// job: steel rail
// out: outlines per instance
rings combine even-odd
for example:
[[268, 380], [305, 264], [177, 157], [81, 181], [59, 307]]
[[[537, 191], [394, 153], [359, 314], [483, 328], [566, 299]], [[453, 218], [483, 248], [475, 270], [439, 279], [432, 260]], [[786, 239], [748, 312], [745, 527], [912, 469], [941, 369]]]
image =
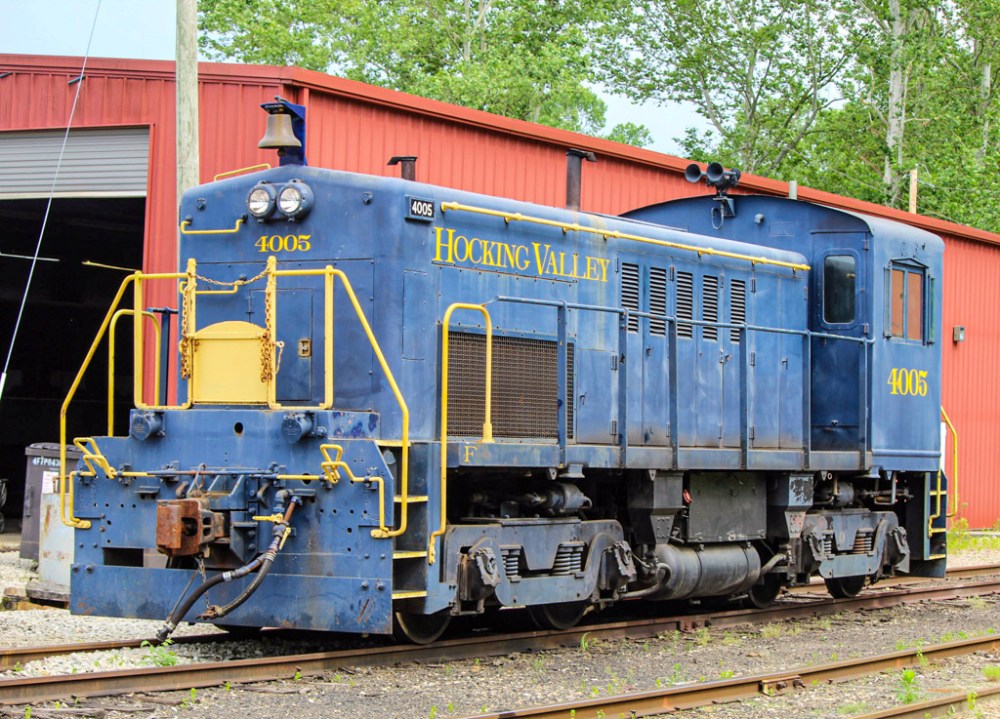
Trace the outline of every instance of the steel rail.
[[[700, 707], [711, 704], [751, 699], [762, 693], [772, 695], [783, 691], [819, 683], [839, 682], [891, 670], [897, 670], [916, 665], [925, 660], [933, 661], [985, 651], [1000, 651], [1000, 637], [990, 636], [921, 647], [877, 656], [798, 668], [791, 670], [681, 687], [611, 696], [547, 706], [480, 714], [465, 719], [590, 719], [607, 716], [622, 716], [641, 717]], [[898, 715], [886, 714], [890, 718]]]
[[[75, 653], [103, 651], [111, 651], [120, 649], [139, 648], [147, 641], [153, 642], [152, 637], [140, 639], [98, 641], [76, 644], [67, 644], [0, 649], [0, 671], [7, 671], [31, 662], [55, 656], [62, 656]], [[176, 645], [196, 643], [215, 643], [235, 640], [232, 635], [224, 633], [214, 634], [184, 635], [172, 637], [172, 643]]]
[[[923, 719], [937, 717], [946, 717], [961, 716], [968, 713], [968, 705], [969, 693], [960, 693], [912, 704], [903, 705], [868, 714], [856, 716], [852, 719]], [[981, 710], [981, 704], [990, 704], [1000, 701], [1000, 687], [983, 689], [974, 693], [976, 704]], [[985, 714], [975, 716], [987, 716]]]
[[951, 586], [912, 589], [865, 595], [852, 599], [833, 599], [804, 603], [779, 605], [765, 610], [739, 610], [587, 625], [564, 631], [530, 631], [497, 636], [458, 638], [422, 646], [369, 647], [232, 661], [68, 675], [0, 680], [0, 705], [42, 702], [73, 696], [106, 696], [129, 692], [182, 690], [233, 683], [273, 680], [361, 666], [383, 666], [389, 663], [465, 659], [531, 650], [551, 649], [578, 645], [585, 634], [603, 639], [648, 637], [672, 630], [688, 631], [701, 626], [725, 627], [812, 617], [853, 609], [885, 608], [905, 603], [958, 598], [1000, 592], [1000, 579]]

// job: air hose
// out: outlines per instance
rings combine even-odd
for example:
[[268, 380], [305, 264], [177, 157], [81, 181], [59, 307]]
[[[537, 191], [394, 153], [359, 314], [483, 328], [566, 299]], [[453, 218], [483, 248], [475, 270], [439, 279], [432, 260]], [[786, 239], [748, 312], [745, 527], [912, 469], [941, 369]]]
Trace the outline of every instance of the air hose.
[[278, 552], [282, 548], [290, 530], [290, 520], [296, 506], [302, 503], [300, 498], [292, 496], [281, 520], [275, 523], [273, 529], [273, 538], [267, 550], [238, 569], [217, 574], [200, 585], [169, 615], [161, 629], [157, 632], [156, 639], [161, 643], [173, 632], [199, 598], [214, 586], [241, 578], [256, 571], [256, 577], [236, 599], [221, 607], [214, 605], [209, 606], [198, 618], [209, 619], [220, 618], [237, 608], [250, 598], [266, 577]]

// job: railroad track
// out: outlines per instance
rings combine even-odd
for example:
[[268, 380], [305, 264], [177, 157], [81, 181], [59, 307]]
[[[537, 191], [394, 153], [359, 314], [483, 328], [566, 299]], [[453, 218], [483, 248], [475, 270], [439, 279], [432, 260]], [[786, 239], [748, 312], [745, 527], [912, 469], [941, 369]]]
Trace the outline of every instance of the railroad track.
[[[930, 581], [924, 578], [898, 577], [868, 592], [856, 600], [833, 600], [818, 595], [826, 594], [821, 581], [796, 588], [788, 593], [792, 597], [811, 601], [808, 605], [800, 604], [797, 609], [789, 605], [780, 605], [767, 610], [737, 610], [695, 613], [650, 620], [637, 620], [636, 625], [663, 626], [658, 631], [680, 630], [687, 631], [709, 625], [721, 627], [750, 622], [754, 615], [761, 616], [760, 623], [813, 616], [812, 612], [821, 613], [833, 603], [839, 602], [837, 611], [852, 608], [844, 605], [855, 601], [862, 602], [857, 608], [880, 608], [882, 600], [873, 597], [886, 597], [891, 601], [897, 588]], [[110, 640], [87, 643], [0, 649], [0, 671], [6, 671], [33, 661], [69, 654], [139, 648], [151, 638], [140, 638], [124, 640]], [[994, 565], [977, 565], [949, 570], [946, 578], [953, 580], [995, 575], [1000, 575], [1000, 564]], [[237, 638], [227, 633], [176, 635], [171, 640], [176, 645], [233, 641]], [[620, 635], [613, 633], [621, 622], [612, 622], [603, 630], [600, 624], [583, 626], [572, 632], [574, 644], [584, 632], [613, 638]], [[294, 636], [294, 632], [282, 630], [263, 630], [259, 636], [283, 637]], [[551, 632], [553, 636], [570, 636], [564, 632]], [[655, 633], [650, 629], [645, 637]], [[918, 598], [910, 601], [924, 601]], [[544, 634], [536, 631], [533, 635]]]
[[[899, 670], [921, 664], [974, 653], [1000, 651], [1000, 637], [989, 636], [904, 650], [876, 656], [797, 668], [792, 670], [659, 690], [616, 695], [561, 704], [482, 714], [464, 719], [592, 719], [608, 716], [641, 717], [754, 698], [762, 693], [772, 695], [821, 683], [839, 682], [891, 670]], [[925, 702], [917, 703], [854, 718], [859, 719], [879, 719], [891, 717], [912, 717], [922, 719], [927, 716], [944, 716], [951, 705], [959, 709], [965, 706], [966, 694]], [[978, 693], [978, 698], [1000, 695], [999, 688]]]
[[[350, 668], [406, 662], [430, 662], [500, 655], [509, 653], [579, 645], [585, 634], [593, 639], [642, 638], [676, 630], [689, 631], [706, 625], [718, 628], [812, 617], [849, 610], [884, 608], [906, 603], [960, 598], [1000, 592], [1000, 579], [873, 591], [852, 599], [789, 600], [766, 610], [733, 610], [658, 618], [596, 623], [561, 632], [528, 631], [504, 635], [476, 636], [451, 639], [427, 646], [376, 646], [241, 660], [43, 677], [0, 679], [0, 705], [35, 703], [70, 697], [108, 696], [134, 692], [182, 690], [236, 683], [282, 679]], [[13, 649], [0, 652], [0, 668], [10, 668], [46, 656], [81, 651], [82, 645], [67, 645], [56, 647]], [[92, 650], [140, 646], [141, 640], [126, 642], [104, 642], [88, 645]], [[178, 643], [227, 640], [226, 634], [180, 637]]]

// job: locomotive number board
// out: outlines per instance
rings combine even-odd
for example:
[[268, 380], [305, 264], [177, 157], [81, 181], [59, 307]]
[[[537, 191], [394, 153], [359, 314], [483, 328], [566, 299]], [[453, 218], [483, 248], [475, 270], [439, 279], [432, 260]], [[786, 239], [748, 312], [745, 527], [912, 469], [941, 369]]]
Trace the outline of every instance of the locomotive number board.
[[435, 217], [435, 204], [433, 200], [411, 196], [406, 197], [408, 210], [406, 217], [408, 219], [423, 221], [432, 221]]

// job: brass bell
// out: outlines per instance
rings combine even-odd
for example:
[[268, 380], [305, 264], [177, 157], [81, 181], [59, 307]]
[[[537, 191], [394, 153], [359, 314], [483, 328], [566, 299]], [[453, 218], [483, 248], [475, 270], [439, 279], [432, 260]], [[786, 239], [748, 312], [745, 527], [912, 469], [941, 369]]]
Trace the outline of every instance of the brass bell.
[[294, 134], [292, 130], [292, 119], [290, 115], [285, 113], [268, 114], [265, 135], [258, 144], [258, 148], [273, 148], [302, 147], [302, 143]]

